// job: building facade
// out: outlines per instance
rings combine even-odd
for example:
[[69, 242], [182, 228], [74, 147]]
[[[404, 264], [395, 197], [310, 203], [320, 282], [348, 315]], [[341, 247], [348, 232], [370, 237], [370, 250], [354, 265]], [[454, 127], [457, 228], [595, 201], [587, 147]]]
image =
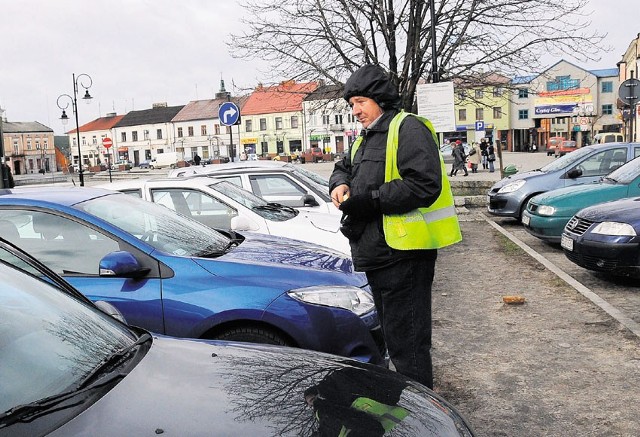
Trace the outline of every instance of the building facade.
[[[630, 43], [622, 58], [618, 63], [619, 80], [620, 84], [629, 79], [640, 79], [640, 34], [638, 34]], [[619, 107], [623, 112], [624, 131], [625, 137], [629, 141], [636, 142], [640, 137], [638, 134], [638, 123], [640, 123], [640, 106], [637, 101], [631, 105], [629, 102], [619, 100]], [[630, 94], [637, 95], [639, 91], [636, 86], [630, 86]]]
[[52, 129], [38, 122], [11, 122], [3, 121], [2, 126], [5, 162], [11, 169], [14, 175], [41, 173], [58, 171], [54, 141], [54, 133]]

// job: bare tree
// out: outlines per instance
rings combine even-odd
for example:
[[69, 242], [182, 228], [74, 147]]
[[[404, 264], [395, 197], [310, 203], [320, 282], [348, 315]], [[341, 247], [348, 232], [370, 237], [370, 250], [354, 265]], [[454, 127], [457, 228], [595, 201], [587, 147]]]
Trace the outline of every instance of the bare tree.
[[[412, 108], [416, 87], [420, 80], [428, 80], [432, 76], [430, 2], [423, 0], [248, 0], [242, 5], [246, 10], [245, 31], [241, 34], [232, 35], [229, 44], [233, 55], [241, 58], [266, 60], [271, 67], [269, 79], [286, 78], [300, 80], [321, 80], [338, 85], [354, 70], [366, 63], [380, 64], [389, 71], [403, 96], [403, 107]], [[478, 85], [478, 71], [494, 71], [510, 77], [540, 72], [544, 58], [566, 56], [581, 61], [596, 60], [605, 36], [588, 30], [587, 0], [434, 0], [435, 9], [437, 77], [441, 80], [457, 80], [460, 87], [467, 82]]]

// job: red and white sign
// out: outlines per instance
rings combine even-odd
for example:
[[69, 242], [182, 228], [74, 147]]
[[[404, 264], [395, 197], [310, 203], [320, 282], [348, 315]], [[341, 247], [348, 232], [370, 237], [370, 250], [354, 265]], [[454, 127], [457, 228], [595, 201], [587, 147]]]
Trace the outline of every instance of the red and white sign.
[[112, 140], [110, 138], [106, 137], [102, 139], [102, 143], [105, 148], [109, 149], [113, 144]]

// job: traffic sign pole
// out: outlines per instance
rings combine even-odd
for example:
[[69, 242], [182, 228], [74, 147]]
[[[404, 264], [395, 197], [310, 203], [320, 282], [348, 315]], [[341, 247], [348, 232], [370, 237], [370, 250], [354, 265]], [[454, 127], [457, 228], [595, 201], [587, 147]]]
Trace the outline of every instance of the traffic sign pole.
[[230, 153], [231, 157], [231, 161], [235, 161], [235, 152], [233, 142], [232, 126], [240, 123], [240, 111], [237, 105], [231, 101], [227, 101], [220, 105], [218, 115], [221, 124], [226, 126], [229, 128], [230, 140], [230, 146], [231, 148]]
[[110, 158], [111, 154], [109, 150], [112, 145], [113, 145], [113, 141], [109, 138], [105, 137], [102, 141], [103, 146], [107, 149], [107, 155], [108, 167], [109, 179], [110, 183], [112, 183], [111, 162]]

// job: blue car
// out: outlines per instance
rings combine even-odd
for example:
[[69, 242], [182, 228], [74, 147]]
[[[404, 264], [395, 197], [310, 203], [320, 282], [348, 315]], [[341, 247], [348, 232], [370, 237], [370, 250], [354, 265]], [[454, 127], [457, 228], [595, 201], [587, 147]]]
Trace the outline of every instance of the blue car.
[[6, 189], [0, 193], [0, 219], [3, 223], [2, 236], [38, 259], [91, 299], [109, 302], [119, 310], [130, 324], [170, 336], [255, 342], [292, 346], [337, 354], [376, 364], [384, 363], [384, 347], [372, 296], [364, 275], [354, 272], [351, 259], [340, 252], [300, 241], [260, 234], [221, 233], [163, 207], [128, 195], [100, 189], [67, 187], [45, 188]]

